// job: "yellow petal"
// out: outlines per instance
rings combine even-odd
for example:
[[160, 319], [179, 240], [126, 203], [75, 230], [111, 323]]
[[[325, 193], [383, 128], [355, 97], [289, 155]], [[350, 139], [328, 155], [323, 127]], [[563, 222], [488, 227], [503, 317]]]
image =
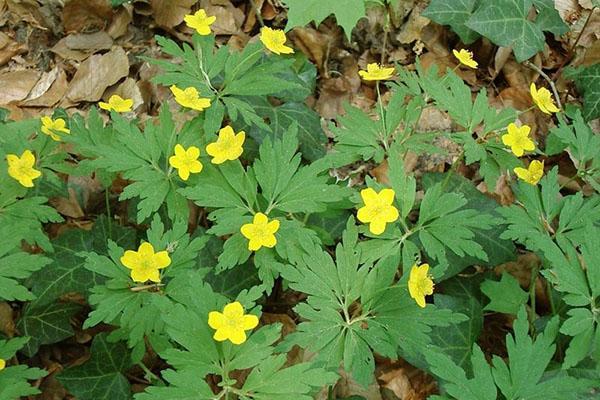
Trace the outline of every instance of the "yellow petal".
[[385, 222], [380, 220], [375, 220], [377, 221], [372, 221], [369, 226], [369, 229], [372, 234], [377, 235], [378, 235], [384, 232], [386, 227], [386, 223]]
[[178, 168], [178, 174], [181, 179], [185, 181], [187, 181], [189, 178], [190, 173], [189, 169], [185, 166], [182, 166]]
[[171, 264], [171, 260], [168, 252], [166, 251], [160, 251], [153, 255], [153, 262], [156, 267], [156, 268], [160, 269], [165, 268]]
[[276, 219], [273, 220], [267, 223], [267, 231], [273, 234], [277, 232], [280, 226], [280, 221]]
[[251, 223], [247, 224], [244, 224], [240, 229], [240, 231], [245, 238], [251, 239], [253, 236], [254, 238], [255, 229], [253, 224]]
[[149, 275], [147, 270], [139, 269], [132, 269], [130, 275], [132, 280], [135, 282], [143, 283], [149, 280]]
[[147, 279], [151, 281], [157, 283], [161, 283], [160, 274], [157, 268], [153, 270], [151, 270], [147, 271]]
[[257, 316], [250, 314], [244, 316], [242, 322], [242, 326], [244, 330], [248, 330], [253, 329], [257, 326], [258, 326], [259, 320]]
[[221, 342], [226, 340], [229, 339], [230, 331], [229, 329], [225, 327], [220, 327], [222, 328], [217, 329], [213, 337], [214, 340]]
[[381, 190], [378, 195], [379, 199], [385, 204], [390, 205], [392, 204], [394, 199], [395, 193], [393, 189], [386, 188], [386, 189]]
[[208, 324], [211, 328], [219, 330], [225, 323], [224, 315], [221, 313], [217, 311], [213, 311], [209, 313], [208, 318]]
[[22, 153], [21, 157], [21, 161], [25, 163], [28, 167], [33, 167], [35, 164], [35, 157], [31, 151], [30, 150], [26, 150]]
[[126, 267], [130, 269], [138, 268], [139, 264], [140, 264], [140, 260], [137, 252], [128, 249], [120, 259], [120, 262]]
[[242, 316], [244, 314], [244, 310], [243, 307], [240, 302], [235, 301], [226, 305], [223, 310], [223, 314], [226, 319], [234, 318], [238, 318]]
[[365, 205], [373, 204], [373, 203], [377, 202], [378, 198], [378, 196], [374, 189], [370, 188], [366, 188], [366, 189], [361, 190], [360, 194], [363, 201]]
[[399, 213], [397, 209], [393, 206], [389, 206], [389, 207], [384, 208], [380, 216], [381, 219], [386, 222], [389, 223], [393, 222], [397, 220], [399, 216]]
[[198, 158], [200, 154], [200, 150], [198, 147], [194, 146], [190, 146], [187, 150], [186, 153], [187, 157], [194, 159], [196, 159]]
[[256, 251], [260, 249], [262, 246], [262, 242], [259, 240], [252, 238], [250, 238], [248, 245], [248, 250], [252, 251]]
[[0, 358], [0, 370], [1, 372], [4, 368], [5, 370], [6, 365], [6, 361], [5, 360]]
[[148, 258], [153, 256], [154, 254], [154, 249], [152, 245], [148, 242], [144, 242], [139, 246], [138, 251], [140, 257], [144, 258]]
[[232, 330], [229, 335], [229, 339], [233, 344], [238, 345], [242, 344], [243, 343], [247, 340], [247, 337], [244, 331], [245, 330], [240, 329], [238, 330]]
[[253, 224], [258, 225], [266, 225], [268, 222], [268, 217], [264, 214], [260, 212], [256, 213], [253, 219]]
[[275, 236], [273, 235], [268, 235], [262, 238], [262, 246], [264, 246], [268, 248], [272, 248], [277, 244], [277, 240]]

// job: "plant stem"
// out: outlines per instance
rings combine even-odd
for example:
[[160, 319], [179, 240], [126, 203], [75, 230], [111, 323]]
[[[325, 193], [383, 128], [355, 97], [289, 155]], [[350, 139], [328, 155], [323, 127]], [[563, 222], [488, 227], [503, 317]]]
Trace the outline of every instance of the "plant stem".
[[255, 0], [250, 0], [251, 7], [252, 7], [261, 26], [262, 27], [264, 27], [265, 26], [264, 21], [260, 12], [260, 11], [256, 5]]
[[105, 188], [105, 203], [107, 216], [108, 232], [108, 238], [112, 240], [113, 236], [112, 235], [112, 219], [110, 207], [109, 194], [110, 187]]
[[378, 98], [378, 102], [383, 131], [380, 139], [381, 139], [383, 146], [387, 153], [388, 148], [387, 137], [387, 130], [383, 105], [380, 89], [380, 81], [377, 81], [376, 85], [376, 89]]

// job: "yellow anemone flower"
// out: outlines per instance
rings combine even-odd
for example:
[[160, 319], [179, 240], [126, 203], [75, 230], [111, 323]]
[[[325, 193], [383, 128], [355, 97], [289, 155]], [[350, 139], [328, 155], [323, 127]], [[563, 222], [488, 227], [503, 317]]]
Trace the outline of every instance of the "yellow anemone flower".
[[153, 246], [149, 242], [144, 242], [139, 246], [138, 251], [127, 250], [121, 258], [120, 261], [126, 267], [131, 270], [130, 275], [133, 281], [143, 283], [149, 280], [156, 283], [160, 282], [160, 275], [159, 270], [165, 268], [171, 264], [171, 260], [167, 251], [160, 251], [155, 253]]
[[253, 223], [244, 224], [240, 230], [242, 234], [245, 238], [249, 239], [248, 248], [251, 251], [256, 251], [263, 247], [272, 248], [276, 245], [277, 241], [275, 234], [278, 230], [280, 225], [280, 221], [275, 219], [270, 222], [266, 215], [260, 212], [254, 215]]
[[211, 30], [210, 26], [216, 21], [216, 16], [207, 16], [205, 9], [199, 9], [196, 13], [184, 16], [184, 20], [187, 26], [193, 29], [195, 29], [198, 34], [204, 36], [211, 34]]
[[15, 154], [7, 154], [6, 158], [8, 165], [8, 174], [23, 186], [29, 188], [34, 186], [33, 180], [41, 176], [41, 172], [35, 169], [34, 167], [36, 160], [34, 154], [29, 150], [25, 150], [20, 157]]
[[396, 221], [399, 216], [398, 210], [393, 205], [395, 193], [393, 189], [382, 189], [378, 194], [373, 188], [368, 188], [361, 191], [361, 197], [365, 205], [358, 210], [357, 217], [360, 222], [369, 223], [369, 229], [372, 234], [378, 235], [384, 232], [387, 224]]
[[213, 157], [211, 162], [215, 164], [220, 164], [228, 160], [235, 160], [240, 157], [243, 152], [243, 148], [242, 146], [245, 140], [245, 132], [241, 131], [236, 134], [231, 126], [227, 126], [219, 130], [219, 136], [216, 142], [211, 143], [206, 146], [206, 150], [209, 155]]
[[544, 172], [544, 163], [537, 160], [533, 160], [529, 165], [527, 169], [519, 167], [513, 169], [518, 178], [532, 185], [536, 185], [542, 177]]
[[472, 52], [465, 49], [461, 49], [460, 51], [454, 50], [453, 51], [454, 56], [458, 59], [460, 63], [471, 68], [476, 69], [478, 65], [478, 64], [473, 58], [473, 54]]
[[428, 273], [429, 269], [429, 264], [423, 264], [418, 266], [415, 264], [411, 269], [408, 284], [409, 293], [419, 306], [423, 308], [426, 307], [425, 296], [433, 294], [434, 286], [433, 280]]
[[250, 314], [244, 314], [244, 310], [242, 305], [238, 301], [228, 304], [224, 307], [223, 312], [213, 311], [208, 314], [208, 324], [211, 328], [216, 330], [213, 336], [214, 340], [221, 342], [227, 340], [236, 345], [244, 343], [247, 339], [245, 331], [254, 329], [258, 325], [259, 321], [257, 316]]
[[109, 99], [108, 103], [104, 102], [99, 102], [99, 107], [104, 110], [109, 111], [114, 111], [120, 113], [128, 112], [132, 111], [133, 103], [133, 99], [124, 99], [118, 95], [112, 95]]
[[501, 137], [503, 143], [507, 146], [511, 147], [511, 150], [517, 157], [521, 157], [524, 153], [524, 151], [532, 151], [535, 149], [535, 145], [533, 141], [529, 138], [529, 134], [531, 129], [528, 125], [524, 125], [518, 128], [514, 123], [510, 123], [507, 128], [507, 133]]
[[42, 133], [46, 134], [56, 141], [60, 141], [62, 139], [58, 133], [70, 134], [70, 130], [66, 128], [66, 123], [64, 119], [58, 117], [55, 121], [51, 117], [45, 116], [40, 119], [42, 124], [41, 129]]
[[183, 90], [174, 85], [169, 88], [175, 97], [175, 101], [182, 106], [188, 108], [198, 111], [202, 111], [210, 106], [211, 102], [209, 98], [204, 98], [200, 97], [198, 90], [194, 87], [189, 87]]
[[539, 89], [536, 88], [535, 83], [531, 83], [530, 88], [530, 93], [533, 100], [537, 107], [543, 112], [547, 114], [551, 114], [560, 111], [554, 103], [551, 92], [547, 89], [543, 87]]
[[390, 67], [386, 68], [376, 63], [371, 63], [367, 65], [367, 70], [360, 70], [359, 74], [364, 80], [369, 81], [377, 81], [390, 79], [394, 75], [395, 69], [394, 67]]
[[169, 164], [178, 170], [178, 174], [182, 180], [187, 181], [191, 173], [200, 173], [203, 167], [202, 163], [198, 160], [200, 153], [199, 147], [191, 146], [186, 150], [181, 144], [177, 144], [174, 149], [174, 155], [169, 158]]
[[260, 31], [260, 40], [264, 45], [267, 49], [276, 54], [290, 54], [295, 52], [292, 48], [285, 45], [286, 39], [285, 34], [283, 30], [274, 29], [267, 27], [262, 27]]

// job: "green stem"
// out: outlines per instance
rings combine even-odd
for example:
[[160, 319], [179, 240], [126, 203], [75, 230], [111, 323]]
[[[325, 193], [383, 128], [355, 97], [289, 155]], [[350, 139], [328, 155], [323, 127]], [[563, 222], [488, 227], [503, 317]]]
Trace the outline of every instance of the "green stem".
[[108, 236], [112, 241], [112, 219], [110, 207], [110, 203], [109, 194], [110, 186], [105, 189], [105, 202], [107, 217], [108, 232]]
[[380, 89], [380, 81], [377, 81], [376, 85], [376, 89], [378, 97], [378, 101], [380, 116], [382, 123], [383, 132], [380, 138], [384, 147], [385, 150], [388, 151], [387, 134], [387, 130], [383, 105]]
[[151, 370], [146, 367], [144, 363], [140, 361], [139, 363], [138, 361], [138, 366], [140, 366], [144, 372], [146, 377], [150, 377], [150, 381], [161, 382], [163, 382], [161, 378], [154, 374]]
[[535, 319], [536, 313], [536, 295], [535, 291], [536, 283], [539, 272], [539, 267], [535, 266], [532, 271], [531, 279], [530, 284], [529, 290], [530, 306], [530, 330], [533, 335], [534, 331], [534, 327], [533, 323]]

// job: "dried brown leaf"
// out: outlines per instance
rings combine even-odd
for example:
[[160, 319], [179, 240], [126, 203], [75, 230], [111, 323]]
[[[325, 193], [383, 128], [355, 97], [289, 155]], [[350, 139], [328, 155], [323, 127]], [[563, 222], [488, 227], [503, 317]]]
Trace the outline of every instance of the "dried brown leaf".
[[0, 92], [0, 104], [7, 104], [16, 101], [20, 101], [26, 98], [32, 89], [38, 81], [40, 77], [40, 72], [35, 70], [22, 70], [20, 71], [14, 71], [5, 73], [0, 75], [0, 86], [2, 89]]
[[105, 90], [116, 83], [121, 79], [127, 76], [129, 72], [129, 61], [122, 47], [118, 47], [103, 55], [93, 55], [81, 64], [78, 70], [70, 83], [66, 96], [68, 100], [75, 103], [82, 101], [96, 102], [101, 98]]
[[159, 26], [167, 28], [172, 28], [182, 23], [186, 14], [190, 14], [192, 6], [197, 3], [197, 0], [171, 0], [167, 1], [163, 0], [151, 0], [150, 3], [154, 19]]
[[64, 5], [62, 19], [65, 32], [90, 32], [102, 30], [110, 24], [113, 15], [113, 11], [109, 0], [70, 0]]

